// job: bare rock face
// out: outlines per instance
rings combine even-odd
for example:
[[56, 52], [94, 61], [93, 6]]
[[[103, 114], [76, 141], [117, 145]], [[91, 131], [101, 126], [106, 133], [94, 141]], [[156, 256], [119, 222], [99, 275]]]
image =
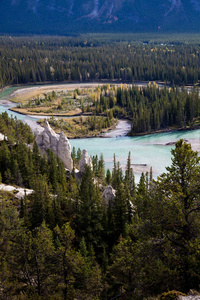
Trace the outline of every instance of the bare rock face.
[[113, 205], [114, 200], [116, 196], [116, 190], [114, 189], [113, 188], [110, 184], [109, 186], [107, 186], [102, 195], [103, 198], [105, 199], [106, 205], [110, 205], [109, 204]]
[[71, 157], [71, 146], [68, 139], [67, 138], [63, 132], [61, 132], [60, 135], [59, 140], [57, 146], [57, 154], [60, 159], [64, 162], [64, 164], [68, 170], [69, 168], [70, 172], [73, 168], [73, 161]]
[[79, 163], [79, 170], [82, 174], [83, 173], [85, 169], [85, 165], [91, 166], [89, 167], [92, 169], [93, 169], [92, 160], [90, 156], [88, 156], [88, 154], [87, 150], [84, 149], [82, 152], [82, 157]]
[[1, 183], [0, 186], [0, 190], [7, 191], [13, 193], [15, 198], [20, 199], [24, 199], [25, 195], [29, 195], [35, 192], [33, 190], [14, 186], [8, 185]]
[[200, 300], [200, 296], [198, 295], [190, 295], [186, 296], [178, 296], [178, 298], [176, 299], [181, 300]]
[[71, 146], [67, 138], [63, 132], [59, 135], [55, 133], [53, 129], [50, 126], [47, 120], [45, 120], [45, 126], [43, 131], [37, 135], [36, 140], [37, 143], [39, 148], [44, 152], [46, 152], [48, 148], [49, 149], [53, 151], [55, 155], [63, 161], [65, 168], [66, 168], [70, 171], [72, 171], [73, 167], [73, 161], [71, 157]]
[[200, 295], [196, 290], [190, 289], [190, 290], [187, 296], [179, 295], [177, 298], [177, 300], [200, 300]]

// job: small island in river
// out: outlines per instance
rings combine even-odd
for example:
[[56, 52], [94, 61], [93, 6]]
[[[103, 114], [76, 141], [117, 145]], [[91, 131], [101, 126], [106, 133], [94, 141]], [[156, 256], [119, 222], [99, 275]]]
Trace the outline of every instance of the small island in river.
[[[187, 89], [175, 87], [159, 86], [154, 82], [146, 85], [148, 86], [120, 84], [98, 84], [98, 83], [39, 86], [15, 91], [12, 95], [12, 101], [19, 104], [10, 110], [26, 115], [51, 117], [50, 122], [55, 131], [59, 132], [63, 129], [69, 138], [77, 138], [101, 136], [106, 132], [116, 127], [118, 118], [128, 120], [131, 124], [126, 132], [130, 136], [135, 136], [177, 130], [189, 130], [198, 129], [200, 125], [200, 104], [199, 93], [196, 88]], [[45, 120], [40, 120], [39, 122], [42, 126]]]

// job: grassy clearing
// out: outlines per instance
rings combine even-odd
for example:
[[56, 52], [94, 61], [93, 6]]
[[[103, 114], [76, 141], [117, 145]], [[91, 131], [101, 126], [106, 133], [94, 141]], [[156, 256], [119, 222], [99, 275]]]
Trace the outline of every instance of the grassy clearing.
[[[50, 123], [56, 132], [64, 131], [67, 136], [71, 138], [82, 137], [90, 137], [97, 136], [110, 129], [114, 128], [118, 121], [113, 117], [113, 113], [109, 106], [109, 97], [112, 97], [111, 101], [113, 105], [116, 101], [115, 95], [117, 86], [103, 85], [102, 87], [94, 85], [78, 87], [75, 89], [69, 89], [69, 86], [60, 86], [59, 89], [55, 86], [47, 87], [43, 87], [22, 90], [15, 94], [15, 100], [18, 99], [18, 106], [11, 110], [28, 115], [38, 115], [51, 116]], [[55, 117], [74, 116], [81, 116], [74, 118], [55, 118]], [[106, 106], [104, 101], [103, 94], [106, 98]], [[44, 121], [39, 120], [42, 126]], [[20, 98], [23, 100], [19, 102]]]
[[64, 115], [69, 116], [74, 115], [78, 115], [85, 112], [92, 112], [93, 101], [92, 97], [93, 89], [78, 89], [78, 88], [74, 90], [60, 89], [53, 90], [48, 88], [38, 89], [28, 89], [25, 91], [22, 90], [19, 94], [15, 94], [13, 99], [19, 105], [11, 110], [24, 114], [37, 115], [57, 115], [55, 116]]
[[[116, 126], [117, 122], [117, 120], [113, 118], [114, 119], [110, 120], [106, 117], [102, 116], [79, 116], [81, 117], [71, 118], [50, 118], [48, 121], [53, 129], [54, 129], [56, 133], [60, 133], [62, 131], [65, 133], [68, 138], [76, 138], [91, 137], [98, 136], [107, 131], [112, 129]], [[44, 119], [37, 121], [40, 125], [44, 126]]]

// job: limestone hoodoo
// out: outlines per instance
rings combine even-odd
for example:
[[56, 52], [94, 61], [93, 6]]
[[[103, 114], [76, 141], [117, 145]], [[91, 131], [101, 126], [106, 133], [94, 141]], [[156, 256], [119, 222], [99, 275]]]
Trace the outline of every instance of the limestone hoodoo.
[[67, 169], [69, 169], [71, 172], [73, 168], [73, 161], [71, 157], [71, 144], [70, 144], [68, 139], [65, 135], [64, 132], [61, 132], [60, 135], [57, 147], [57, 153], [58, 157], [62, 160]]
[[71, 157], [71, 146], [68, 139], [67, 138], [63, 132], [60, 133], [60, 135], [56, 134], [52, 128], [50, 126], [47, 120], [45, 120], [45, 126], [43, 131], [37, 135], [36, 140], [36, 142], [41, 151], [45, 153], [48, 149], [52, 150], [57, 157], [61, 159], [64, 164], [65, 168], [69, 170], [71, 172], [73, 168], [73, 161]]
[[79, 169], [80, 173], [83, 173], [85, 169], [85, 165], [88, 165], [92, 170], [93, 168], [92, 160], [90, 156], [88, 156], [88, 154], [87, 150], [84, 149], [82, 152], [82, 157], [79, 163]]
[[116, 197], [116, 190], [112, 188], [112, 186], [110, 185], [108, 186], [107, 186], [102, 195], [105, 200], [106, 205], [110, 205], [109, 204], [112, 206], [113, 206], [115, 197]]

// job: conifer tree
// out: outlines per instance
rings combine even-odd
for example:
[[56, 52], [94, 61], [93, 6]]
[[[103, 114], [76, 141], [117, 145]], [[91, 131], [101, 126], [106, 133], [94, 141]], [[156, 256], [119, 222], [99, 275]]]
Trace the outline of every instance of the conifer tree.
[[[192, 260], [191, 262], [192, 257], [196, 259], [198, 251], [196, 242], [198, 238], [200, 231], [198, 220], [200, 212], [199, 197], [199, 180], [200, 170], [198, 153], [193, 151], [190, 145], [181, 140], [176, 143], [175, 149], [172, 149], [172, 165], [166, 168], [167, 172], [162, 175], [159, 179], [158, 186], [158, 196], [162, 201], [163, 210], [161, 215], [165, 223], [164, 227], [167, 233], [167, 236], [177, 256], [179, 270], [180, 274], [181, 282], [178, 283], [183, 291], [188, 291], [191, 285], [196, 286], [197, 282], [195, 281], [198, 271], [195, 276], [196, 268], [194, 267], [191, 271]], [[159, 204], [159, 209], [161, 208]]]
[[77, 232], [80, 239], [85, 238], [86, 245], [94, 247], [96, 253], [100, 252], [102, 247], [102, 213], [101, 200], [99, 191], [98, 186], [95, 185], [93, 181], [93, 174], [89, 166], [86, 165], [84, 173], [81, 181], [80, 190], [80, 203], [78, 204], [78, 208], [76, 224]]

